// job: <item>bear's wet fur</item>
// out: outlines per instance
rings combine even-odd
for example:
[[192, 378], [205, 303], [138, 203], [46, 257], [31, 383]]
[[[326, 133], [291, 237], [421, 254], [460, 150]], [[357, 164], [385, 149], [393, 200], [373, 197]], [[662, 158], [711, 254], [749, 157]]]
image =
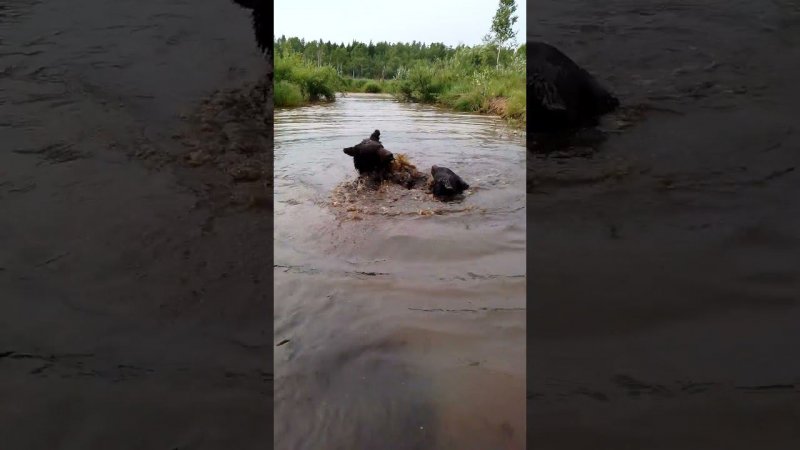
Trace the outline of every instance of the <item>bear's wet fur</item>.
[[464, 180], [448, 168], [435, 165], [431, 168], [431, 177], [417, 170], [416, 166], [412, 164], [406, 155], [401, 153], [396, 156], [385, 148], [380, 142], [380, 130], [375, 130], [369, 138], [354, 146], [345, 148], [342, 151], [353, 158], [355, 167], [359, 174], [359, 179], [355, 182], [375, 188], [385, 181], [402, 186], [408, 189], [423, 188], [431, 181], [430, 189], [434, 196], [444, 200], [457, 196], [470, 187]]
[[533, 98], [529, 110], [528, 131], [536, 133], [557, 133], [597, 125], [599, 117], [616, 109], [620, 105], [619, 100], [598, 82], [594, 77], [559, 50], [551, 45], [541, 42], [527, 42], [528, 86], [533, 91]]
[[433, 195], [439, 198], [450, 198], [459, 195], [470, 187], [463, 179], [448, 168], [435, 165], [431, 167], [431, 174], [433, 178], [431, 189]]
[[383, 178], [391, 172], [394, 156], [391, 152], [384, 148], [380, 141], [380, 131], [376, 129], [369, 138], [354, 146], [343, 149], [344, 153], [353, 157], [355, 167], [360, 175], [369, 174], [377, 175], [379, 178]]
[[369, 140], [375, 141], [380, 143], [380, 131], [376, 129], [370, 136]]
[[354, 146], [343, 149], [344, 153], [353, 157], [355, 167], [359, 174], [370, 174], [368, 173], [382, 174], [387, 173], [391, 168], [391, 164], [394, 159], [394, 155], [378, 143], [372, 141], [367, 143], [363, 142]]

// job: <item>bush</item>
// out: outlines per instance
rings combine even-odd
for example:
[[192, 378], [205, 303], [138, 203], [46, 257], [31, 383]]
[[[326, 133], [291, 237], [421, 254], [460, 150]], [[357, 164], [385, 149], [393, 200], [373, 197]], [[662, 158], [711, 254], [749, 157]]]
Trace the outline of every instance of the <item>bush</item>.
[[360, 79], [355, 79], [349, 78], [351, 79], [347, 79], [346, 85], [346, 89], [350, 92], [362, 92], [364, 87], [368, 80]]
[[299, 106], [306, 102], [301, 89], [300, 86], [286, 80], [276, 81], [274, 88], [274, 105], [277, 107], [284, 107]]
[[398, 83], [394, 80], [383, 80], [380, 84], [383, 91], [383, 92], [392, 93], [397, 93], [398, 91]]
[[451, 104], [453, 108], [459, 111], [470, 112], [479, 112], [484, 108], [485, 98], [478, 90], [473, 90], [468, 92], [458, 95]]
[[524, 56], [508, 54], [509, 63], [497, 68], [492, 51], [482, 48], [467, 48], [458, 50], [452, 58], [427, 65], [418, 64], [409, 69], [403, 68], [393, 82], [393, 91], [401, 100], [438, 103], [459, 111], [498, 114], [512, 122], [524, 124], [526, 117], [526, 92]]
[[[335, 101], [335, 91], [344, 88], [344, 81], [332, 66], [317, 66], [306, 61], [298, 54], [288, 53], [280, 56], [276, 56], [274, 73], [275, 85], [275, 106], [297, 106], [306, 102], [319, 100], [323, 98], [328, 101]], [[298, 91], [301, 99], [298, 103]]]
[[323, 97], [329, 101], [334, 101], [336, 89], [342, 87], [341, 79], [333, 68], [329, 66], [322, 66], [324, 67], [312, 68], [309, 69], [304, 80], [307, 94], [310, 100], [314, 101]]
[[364, 88], [364, 92], [369, 93], [380, 93], [383, 91], [380, 85], [374, 81], [370, 81], [365, 84]]

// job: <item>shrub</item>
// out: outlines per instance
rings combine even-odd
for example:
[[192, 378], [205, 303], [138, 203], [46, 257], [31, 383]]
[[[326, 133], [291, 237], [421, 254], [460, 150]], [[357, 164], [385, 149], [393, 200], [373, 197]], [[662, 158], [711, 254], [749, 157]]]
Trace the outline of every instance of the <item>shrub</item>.
[[382, 89], [380, 85], [374, 81], [370, 81], [365, 84], [364, 88], [364, 92], [369, 93], [381, 93]]
[[[305, 102], [318, 100], [323, 98], [328, 101], [335, 101], [335, 91], [344, 88], [344, 81], [332, 66], [317, 66], [306, 61], [299, 55], [294, 53], [288, 53], [276, 57], [274, 74], [275, 84], [275, 106], [296, 106]], [[300, 93], [300, 103], [298, 103], [298, 89]]]
[[282, 107], [299, 106], [306, 102], [301, 89], [298, 85], [288, 81], [282, 80], [275, 83], [274, 90], [274, 105], [277, 107]]

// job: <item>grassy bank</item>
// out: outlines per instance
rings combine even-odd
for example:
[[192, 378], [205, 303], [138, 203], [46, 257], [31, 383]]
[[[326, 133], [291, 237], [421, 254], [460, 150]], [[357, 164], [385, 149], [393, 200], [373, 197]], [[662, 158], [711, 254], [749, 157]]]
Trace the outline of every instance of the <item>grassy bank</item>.
[[275, 67], [275, 107], [300, 106], [317, 101], [334, 101], [336, 92], [355, 93], [388, 93], [403, 101], [435, 104], [458, 111], [483, 113], [501, 116], [515, 126], [524, 126], [526, 120], [525, 50], [505, 53], [500, 65], [496, 65], [494, 58], [494, 50], [483, 46], [460, 48], [447, 57], [433, 61], [418, 61], [407, 67], [400, 67], [391, 79], [375, 79], [342, 77], [333, 66], [314, 63], [299, 54], [288, 51], [276, 54]]
[[524, 52], [513, 56], [509, 63], [498, 66], [485, 63], [486, 49], [478, 47], [459, 50], [452, 58], [432, 64], [417, 64], [407, 70], [400, 71], [395, 82], [396, 95], [403, 100], [417, 102], [438, 104], [459, 111], [484, 113], [498, 115], [515, 125], [524, 126], [526, 119], [526, 93]]

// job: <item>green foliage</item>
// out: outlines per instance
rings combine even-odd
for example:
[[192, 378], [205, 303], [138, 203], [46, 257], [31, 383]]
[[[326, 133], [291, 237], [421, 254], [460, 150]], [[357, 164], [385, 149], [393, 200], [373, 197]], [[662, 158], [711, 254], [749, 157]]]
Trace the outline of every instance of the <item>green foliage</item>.
[[401, 100], [440, 104], [460, 111], [498, 114], [512, 121], [525, 123], [525, 45], [512, 49], [496, 45], [462, 46], [452, 48], [439, 44], [426, 45], [421, 43], [403, 44], [366, 44], [355, 42], [347, 45], [316, 42], [305, 42], [299, 39], [282, 37], [276, 41], [275, 64], [275, 106], [298, 105], [298, 91], [302, 104], [314, 100], [334, 100], [334, 92], [391, 93]]
[[345, 87], [348, 92], [363, 92], [366, 84], [368, 80], [364, 79], [359, 79], [347, 78]]
[[432, 102], [436, 100], [441, 91], [442, 86], [437, 78], [435, 69], [431, 66], [418, 63], [411, 69], [403, 72], [403, 78], [400, 79], [400, 91], [407, 100], [413, 101]]
[[306, 101], [301, 90], [300, 86], [285, 80], [280, 80], [275, 83], [274, 88], [274, 103], [276, 107], [283, 107], [300, 106]]
[[524, 123], [526, 116], [525, 53], [507, 54], [506, 63], [498, 68], [494, 64], [493, 50], [487, 46], [460, 49], [448, 59], [429, 64], [417, 64], [408, 69], [402, 68], [398, 72], [395, 93], [400, 100], [440, 104], [460, 111], [498, 114], [514, 122]]
[[381, 93], [382, 89], [380, 85], [373, 81], [369, 81], [371, 82], [366, 83], [364, 87], [364, 92], [369, 93]]
[[513, 25], [517, 22], [518, 17], [514, 15], [516, 11], [516, 5], [515, 0], [499, 0], [498, 8], [492, 22], [491, 31], [494, 35], [494, 40], [496, 44], [502, 46], [507, 42], [515, 39], [516, 33], [513, 29]]
[[516, 5], [515, 0], [499, 0], [498, 8], [494, 17], [490, 29], [490, 33], [484, 38], [484, 42], [493, 44], [497, 50], [497, 62], [496, 64], [499, 68], [501, 50], [509, 43], [515, 43], [516, 31], [513, 30], [513, 25], [517, 22], [518, 18], [515, 14], [516, 10]]
[[[343, 89], [344, 81], [332, 66], [317, 66], [306, 60], [299, 54], [287, 48], [290, 44], [284, 44], [284, 50], [280, 55], [276, 54], [274, 68], [275, 90], [275, 106], [295, 106], [312, 101], [322, 100], [335, 101], [335, 92]], [[298, 92], [300, 97], [298, 101]]]
[[397, 91], [397, 84], [396, 80], [380, 80], [362, 79], [344, 78], [344, 92], [357, 93], [393, 93]]
[[315, 67], [306, 65], [295, 72], [295, 80], [301, 87], [305, 96], [311, 101], [319, 100], [323, 98], [328, 101], [334, 101], [336, 90], [341, 88], [342, 84], [341, 78], [331, 66]]

